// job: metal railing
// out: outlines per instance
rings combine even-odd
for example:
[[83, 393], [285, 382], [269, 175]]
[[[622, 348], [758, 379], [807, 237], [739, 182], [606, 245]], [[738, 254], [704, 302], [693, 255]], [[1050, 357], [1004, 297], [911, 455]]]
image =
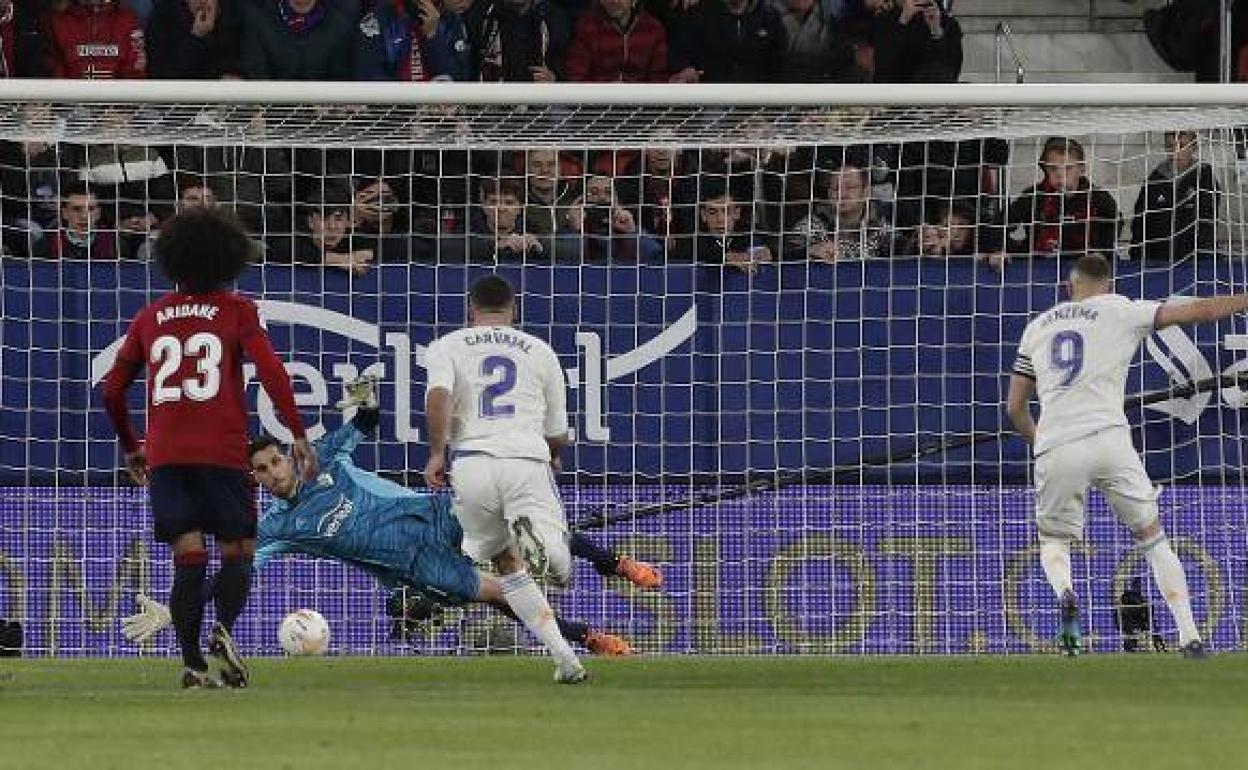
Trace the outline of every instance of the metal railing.
[[1002, 82], [1002, 53], [1007, 51], [1013, 62], [1015, 82], [1021, 84], [1025, 82], [1026, 72], [1024, 64], [1015, 44], [1009, 24], [1005, 21], [999, 21], [996, 27], [995, 34], [995, 82]]

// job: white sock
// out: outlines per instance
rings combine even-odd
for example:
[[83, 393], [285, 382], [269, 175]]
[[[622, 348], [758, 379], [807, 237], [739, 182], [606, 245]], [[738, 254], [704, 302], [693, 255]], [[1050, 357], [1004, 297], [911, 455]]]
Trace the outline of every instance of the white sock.
[[527, 571], [522, 571], [503, 576], [501, 581], [504, 599], [530, 632], [546, 647], [560, 668], [568, 667], [579, 664], [576, 654], [560, 633], [555, 615], [546, 598]]
[[1070, 542], [1065, 539], [1046, 537], [1042, 536], [1040, 540], [1040, 560], [1047, 579], [1059, 599], [1063, 598], [1067, 592], [1073, 592], [1073, 584], [1070, 551]]
[[1160, 534], [1151, 540], [1140, 544], [1152, 572], [1157, 586], [1163, 596], [1178, 627], [1180, 646], [1185, 645], [1189, 642], [1200, 638], [1194, 619], [1184, 568], [1164, 534]]

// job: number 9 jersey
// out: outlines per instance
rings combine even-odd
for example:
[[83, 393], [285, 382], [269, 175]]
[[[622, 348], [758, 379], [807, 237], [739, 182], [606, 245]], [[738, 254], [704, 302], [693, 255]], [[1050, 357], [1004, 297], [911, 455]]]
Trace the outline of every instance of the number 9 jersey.
[[248, 441], [247, 408], [244, 394], [243, 353], [256, 363], [258, 375], [285, 423], [297, 439], [305, 435], [288, 377], [259, 321], [258, 310], [253, 302], [228, 290], [193, 295], [174, 291], [141, 310], [133, 320], [104, 386], [104, 402], [126, 453], [139, 447], [126, 411], [125, 390], [145, 365], [148, 370], [146, 455], [149, 467], [178, 464], [208, 465], [250, 470], [246, 449]]
[[499, 326], [477, 326], [458, 330], [436, 340], [426, 349], [425, 364], [428, 374], [427, 391], [441, 386], [452, 395], [452, 419], [448, 442], [454, 456], [477, 453], [503, 458], [526, 458], [545, 462], [551, 459], [547, 436], [565, 437], [568, 427], [564, 376], [556, 355], [546, 342], [516, 328]]
[[1110, 428], [1129, 426], [1124, 410], [1125, 388], [1129, 368], [1141, 342], [1153, 331], [1160, 303], [1153, 301], [1134, 301], [1117, 294], [1101, 294], [1079, 302], [1062, 303], [1033, 319], [1023, 333], [1013, 370], [1015, 374], [1034, 379], [1042, 411], [1036, 428], [1035, 455]]

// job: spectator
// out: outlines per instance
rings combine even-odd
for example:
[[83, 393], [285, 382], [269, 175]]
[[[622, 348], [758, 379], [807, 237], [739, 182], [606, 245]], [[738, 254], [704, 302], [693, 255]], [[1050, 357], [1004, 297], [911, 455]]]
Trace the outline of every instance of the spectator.
[[622, 184], [617, 183], [617, 189], [623, 188], [620, 196], [640, 205], [640, 227], [662, 243], [689, 236], [694, 232], [697, 217], [698, 165], [689, 153], [666, 147], [650, 146], [643, 150], [638, 159], [639, 169], [626, 175]]
[[817, 0], [772, 0], [785, 30], [788, 46], [785, 56], [785, 80], [792, 82], [833, 82], [860, 81], [867, 76], [856, 67], [854, 49], [839, 31], [838, 23]]
[[371, 249], [354, 249], [349, 233], [351, 215], [352, 195], [347, 189], [331, 182], [324, 182], [322, 189], [312, 195], [302, 211], [302, 231], [296, 236], [292, 248], [274, 248], [273, 253], [287, 255], [296, 264], [330, 267], [345, 270], [357, 276], [367, 273], [374, 260], [375, 254]]
[[566, 66], [568, 79], [577, 82], [665, 82], [669, 80], [667, 34], [659, 21], [642, 7], [640, 0], [598, 0], [597, 6], [584, 14], [577, 24], [568, 53]]
[[556, 150], [529, 150], [525, 154], [525, 173], [527, 192], [525, 211], [526, 231], [538, 236], [551, 236], [556, 231], [559, 214], [558, 204], [569, 194], [569, 185], [560, 180], [559, 163], [559, 155]]
[[[174, 205], [174, 214], [196, 208], [216, 208], [219, 204], [216, 194], [202, 177], [191, 175], [179, 175], [176, 180], [177, 193]], [[135, 258], [142, 261], [149, 261], [160, 233], [159, 224], [151, 226], [148, 238], [136, 251]]]
[[551, 251], [549, 243], [526, 231], [523, 216], [522, 193], [520, 185], [510, 179], [487, 178], [480, 183], [478, 194], [478, 204], [471, 213], [470, 231], [467, 236], [450, 236], [443, 239], [442, 256], [440, 260], [453, 262], [466, 261], [481, 264], [491, 264], [501, 261], [548, 261]]
[[676, 21], [677, 32], [672, 48], [672, 81], [677, 82], [743, 83], [782, 81], [786, 69], [785, 56], [788, 46], [784, 25], [773, 7], [762, 0], [704, 0]]
[[948, 206], [934, 206], [928, 216], [928, 221], [920, 227], [916, 252], [921, 256], [930, 257], [971, 256], [976, 252], [976, 216], [974, 210], [965, 205], [955, 204]]
[[436, 5], [429, 0], [373, 0], [366, 9], [360, 21], [356, 47], [356, 79], [368, 81], [388, 80], [410, 82], [429, 81], [433, 76], [426, 62], [426, 55], [423, 47], [427, 37], [435, 34], [440, 22], [440, 13]]
[[293, 204], [295, 200], [291, 162], [286, 149], [249, 144], [244, 146], [230, 145], [207, 147], [180, 145], [161, 149], [167, 162], [177, 173], [203, 177], [207, 180], [216, 198], [230, 203], [251, 233], [272, 232], [290, 233], [293, 227]]
[[241, 76], [242, 13], [237, 0], [158, 0], [146, 27], [150, 77], [165, 79], [215, 79]]
[[608, 176], [600, 174], [586, 175], [582, 194], [575, 196], [563, 210], [559, 237], [556, 242], [556, 259], [565, 262], [651, 261], [661, 257], [662, 247], [659, 242], [642, 232], [632, 211], [621, 205], [615, 195], [613, 180]]
[[1136, 259], [1175, 261], [1202, 252], [1210, 252], [1214, 247], [1214, 226], [1220, 193], [1212, 167], [1208, 163], [1197, 163], [1198, 137], [1194, 131], [1166, 132], [1164, 142], [1170, 157], [1155, 168], [1140, 191], [1135, 204], [1132, 225], [1132, 257]]
[[473, 0], [444, 0], [439, 4], [432, 0], [421, 0], [424, 11], [423, 30], [425, 34], [424, 49], [429, 71], [434, 79], [448, 79], [454, 81], [475, 81], [480, 79], [478, 54], [469, 36], [466, 16], [472, 8]]
[[124, 260], [147, 259], [150, 250], [149, 242], [158, 230], [159, 220], [149, 209], [146, 203], [141, 201], [120, 201], [117, 211], [117, 235], [118, 257]]
[[428, 259], [431, 250], [422, 243], [413, 241], [407, 234], [409, 228], [399, 226], [400, 202], [390, 182], [380, 176], [360, 176], [355, 179], [351, 213], [351, 232], [355, 247], [373, 251], [378, 261], [403, 263], [418, 259]]
[[3, 243], [7, 254], [23, 257], [45, 256], [58, 221], [59, 209], [60, 172], [63, 160], [57, 145], [44, 140], [33, 139], [22, 142], [0, 142], [0, 209], [2, 213]]
[[288, 80], [353, 80], [355, 73], [356, 21], [352, 14], [359, 11], [353, 0], [349, 0], [341, 5], [331, 0], [258, 0], [244, 5], [244, 31], [241, 51], [243, 75], [249, 79]]
[[1084, 148], [1074, 139], [1054, 137], [1045, 142], [1039, 162], [1043, 177], [1040, 183], [1029, 188], [1009, 206], [1005, 223], [1008, 252], [1029, 253], [1034, 256], [1082, 255], [1092, 251], [1114, 253], [1119, 224], [1117, 207], [1112, 195], [1091, 185], [1087, 177]]
[[118, 6], [114, 0], [74, 0], [68, 7], [52, 14], [49, 20], [49, 34], [52, 50], [52, 73], [54, 77], [78, 79], [133, 79], [146, 77], [146, 63], [144, 35], [137, 15], [128, 8]]
[[570, 35], [568, 20], [558, 4], [544, 0], [485, 0], [473, 7], [469, 23], [470, 38], [478, 41], [479, 69], [482, 81], [516, 81], [553, 82], [562, 78], [562, 66]]
[[745, 226], [741, 202], [748, 197], [734, 192], [724, 179], [712, 176], [702, 178], [702, 193], [698, 211], [698, 222], [693, 255], [685, 254], [681, 258], [691, 257], [701, 263], [731, 266], [752, 275], [763, 265], [774, 261], [770, 248], [754, 237]]
[[50, 73], [50, 63], [48, 47], [48, 33], [46, 29], [46, 10], [41, 0], [30, 0], [19, 2], [12, 0], [0, 0], [0, 77], [19, 77], [23, 78], [48, 77]]
[[49, 255], [53, 259], [76, 260], [117, 260], [118, 251], [115, 233], [102, 229], [103, 215], [102, 208], [95, 193], [85, 185], [80, 184], [62, 191], [59, 228], [50, 244]]
[[821, 170], [816, 175], [816, 189], [826, 195], [825, 199], [815, 201], [812, 212], [798, 221], [785, 237], [785, 257], [799, 259], [806, 258], [830, 262], [881, 258], [891, 256], [892, 221], [881, 205], [871, 197], [870, 172], [860, 161], [846, 159], [841, 166], [832, 170]]
[[945, 12], [937, 0], [866, 0], [873, 17], [869, 20], [868, 37], [873, 50], [874, 82], [893, 83], [934, 82], [956, 82], [961, 70], [963, 57], [961, 28], [956, 19]]

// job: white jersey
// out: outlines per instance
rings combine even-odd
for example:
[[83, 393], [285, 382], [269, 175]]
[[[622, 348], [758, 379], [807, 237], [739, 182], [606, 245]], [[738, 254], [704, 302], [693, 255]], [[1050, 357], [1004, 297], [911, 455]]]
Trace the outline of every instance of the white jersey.
[[481, 453], [504, 458], [528, 458], [549, 462], [550, 452], [545, 436], [566, 436], [567, 422], [565, 380], [556, 355], [547, 343], [521, 330], [503, 326], [479, 326], [461, 329], [435, 340], [426, 350], [427, 391], [441, 386], [450, 392], [452, 401], [452, 418], [449, 442], [452, 453]]
[[1126, 427], [1128, 423], [1124, 410], [1125, 388], [1129, 367], [1141, 342], [1153, 331], [1160, 303], [1153, 301], [1134, 301], [1117, 294], [1103, 294], [1078, 302], [1062, 303], [1032, 320], [1023, 333], [1013, 372], [1034, 379], [1041, 407], [1035, 442], [1035, 454], [1039, 455], [1055, 447], [1113, 427]]

